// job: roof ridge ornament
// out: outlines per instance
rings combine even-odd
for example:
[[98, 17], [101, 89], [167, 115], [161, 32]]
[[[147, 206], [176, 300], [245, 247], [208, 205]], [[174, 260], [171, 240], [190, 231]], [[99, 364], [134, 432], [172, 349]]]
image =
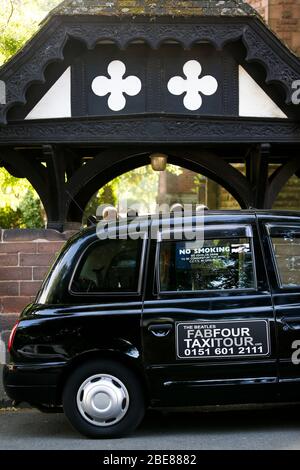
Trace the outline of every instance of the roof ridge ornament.
[[177, 0], [169, 1], [162, 0], [158, 1], [152, 0], [131, 0], [129, 3], [128, 0], [109, 0], [105, 1], [93, 0], [65, 0], [53, 9], [49, 16], [73, 16], [80, 15], [115, 16], [119, 15], [136, 16], [189, 16], [252, 16], [260, 17], [259, 13], [250, 5], [244, 0], [187, 0], [181, 1]]

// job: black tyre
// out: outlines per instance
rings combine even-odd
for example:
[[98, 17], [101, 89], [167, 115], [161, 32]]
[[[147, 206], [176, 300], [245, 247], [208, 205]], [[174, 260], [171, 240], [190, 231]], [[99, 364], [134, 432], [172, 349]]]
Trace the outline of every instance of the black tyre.
[[63, 393], [63, 406], [65, 414], [75, 429], [89, 438], [114, 438], [123, 436], [133, 431], [141, 422], [145, 413], [145, 401], [141, 385], [137, 377], [132, 371], [116, 361], [108, 360], [93, 360], [81, 366], [72, 373], [65, 385]]

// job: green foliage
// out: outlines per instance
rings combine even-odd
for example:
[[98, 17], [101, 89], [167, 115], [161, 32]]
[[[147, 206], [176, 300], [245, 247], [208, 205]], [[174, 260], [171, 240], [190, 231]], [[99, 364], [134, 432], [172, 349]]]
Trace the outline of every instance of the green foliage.
[[[51, 9], [60, 3], [60, 0], [0, 0], [0, 65], [6, 61], [20, 49], [31, 37], [37, 30], [41, 21]], [[30, 184], [26, 179], [22, 179], [16, 178], [9, 174], [4, 168], [0, 168], [0, 228], [13, 228], [17, 227], [24, 228], [44, 227], [43, 210], [38, 196]]]
[[151, 165], [145, 166], [124, 174], [115, 179], [112, 183], [117, 201], [126, 200], [128, 206], [138, 203], [145, 207], [145, 211], [152, 204], [156, 202], [157, 193], [158, 191], [159, 173], [152, 170]]
[[29, 40], [34, 33], [38, 30], [40, 23], [50, 10], [59, 4], [61, 0], [0, 0], [0, 64], [5, 62], [23, 46], [25, 42]]
[[0, 208], [0, 228], [10, 229], [12, 228], [19, 227], [21, 222], [21, 212], [19, 209], [15, 210], [11, 207], [7, 205], [3, 206], [5, 207]]
[[[133, 170], [118, 177], [117, 177], [97, 192], [92, 198], [85, 209], [83, 221], [85, 225], [87, 216], [96, 215], [97, 207], [103, 204], [111, 204], [115, 206], [126, 200], [128, 208], [138, 204], [141, 208], [141, 213], [153, 212], [158, 199], [159, 183], [159, 172], [154, 171], [150, 165]], [[168, 164], [166, 171], [178, 176], [183, 172], [180, 167]]]
[[20, 203], [25, 196], [28, 190], [32, 188], [29, 182], [25, 179], [20, 179], [13, 176], [7, 171], [3, 168], [0, 168], [0, 209], [8, 205], [14, 210], [15, 210], [19, 207]]
[[19, 225], [20, 228], [41, 228], [45, 226], [42, 216], [42, 213], [40, 201], [35, 196], [32, 190], [29, 189], [20, 204], [19, 209], [21, 213], [21, 222]]
[[115, 180], [112, 181], [99, 190], [91, 199], [86, 207], [84, 211], [83, 220], [83, 225], [87, 225], [87, 218], [90, 216], [95, 216], [97, 212], [97, 208], [101, 205], [108, 204], [115, 206], [117, 202], [115, 191]]
[[8, 173], [4, 168], [0, 168], [0, 228], [36, 228], [44, 226], [43, 209], [39, 198], [37, 194], [30, 184], [26, 179], [20, 179], [15, 177]]
[[196, 174], [194, 177], [194, 187], [192, 188], [192, 192], [199, 194], [199, 192], [203, 186], [206, 186], [207, 182], [207, 178], [200, 174]]
[[[62, 0], [0, 0], [0, 65], [6, 61], [19, 50], [33, 35], [39, 28], [40, 23], [50, 10], [59, 4]], [[27, 180], [13, 177], [4, 169], [0, 167], [0, 228], [7, 228], [19, 227], [26, 228], [40, 227], [44, 225], [43, 210], [37, 194]], [[129, 206], [135, 203], [141, 203], [147, 209], [156, 203], [158, 192], [159, 173], [153, 171], [150, 165], [125, 174], [117, 178], [98, 191], [89, 203], [85, 211], [84, 222], [89, 215], [95, 214], [98, 206], [107, 203], [115, 205], [121, 199], [126, 199]], [[168, 164], [167, 171], [177, 175], [182, 171], [177, 167]]]

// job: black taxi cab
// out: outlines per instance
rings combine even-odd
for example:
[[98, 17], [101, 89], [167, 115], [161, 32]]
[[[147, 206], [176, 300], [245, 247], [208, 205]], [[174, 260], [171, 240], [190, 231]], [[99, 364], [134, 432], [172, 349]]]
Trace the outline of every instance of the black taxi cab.
[[7, 394], [17, 402], [24, 401], [48, 411], [61, 407], [73, 426], [84, 435], [91, 437], [116, 437], [134, 430], [142, 420], [146, 409], [209, 405], [300, 401], [300, 214], [284, 212], [240, 211], [218, 212], [206, 211], [202, 221], [194, 214], [184, 218], [184, 225], [191, 227], [183, 232], [181, 222], [176, 216], [138, 219], [126, 238], [127, 225], [114, 224], [115, 236], [99, 237], [97, 226], [86, 229], [73, 237], [62, 250], [46, 278], [34, 303], [25, 308], [11, 334], [9, 345], [11, 361], [4, 369], [4, 383]]

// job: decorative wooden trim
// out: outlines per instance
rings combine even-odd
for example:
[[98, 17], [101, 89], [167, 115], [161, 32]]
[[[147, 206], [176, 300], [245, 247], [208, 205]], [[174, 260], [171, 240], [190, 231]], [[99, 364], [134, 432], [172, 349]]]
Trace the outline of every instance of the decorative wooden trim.
[[[247, 61], [255, 61], [263, 65], [267, 74], [267, 83], [278, 83], [284, 88], [287, 102], [291, 103], [292, 83], [300, 77], [300, 62], [275, 36], [262, 22], [255, 18], [210, 18], [182, 19], [162, 18], [154, 22], [140, 18], [129, 21], [125, 18], [121, 20], [116, 19], [87, 17], [82, 16], [79, 23], [77, 17], [53, 17], [46, 25], [25, 47], [22, 51], [18, 54], [0, 70], [0, 79], [6, 83], [7, 93], [6, 104], [0, 104], [0, 122], [5, 123], [8, 109], [14, 105], [26, 103], [26, 91], [32, 83], [43, 83], [45, 69], [52, 61], [64, 61], [63, 49], [68, 39], [74, 38], [84, 42], [89, 49], [93, 49], [98, 41], [109, 39], [117, 44], [120, 49], [125, 49], [133, 40], [142, 39], [154, 49], [159, 48], [162, 43], [170, 39], [175, 40], [185, 48], [189, 48], [197, 41], [207, 41], [220, 50], [228, 43], [233, 41], [242, 40], [247, 50]], [[295, 111], [299, 116], [300, 111], [295, 105]]]
[[182, 115], [150, 114], [142, 115], [114, 116], [109, 116], [101, 118], [83, 118], [46, 120], [21, 122], [12, 123], [7, 126], [0, 126], [0, 145], [32, 144], [55, 143], [59, 144], [72, 143], [103, 143], [107, 144], [114, 143], [184, 143], [209, 143], [213, 142], [242, 143], [258, 143], [279, 142], [300, 143], [300, 123], [289, 120], [252, 118], [218, 117], [203, 117]]
[[71, 67], [71, 95], [72, 111], [71, 109], [72, 116], [85, 116], [88, 114], [87, 105], [87, 101], [86, 97], [87, 91], [86, 86], [85, 67], [83, 61], [79, 58], [75, 60]]
[[223, 88], [224, 86], [223, 98], [224, 106], [223, 104], [224, 114], [228, 116], [232, 115], [235, 116], [239, 116], [239, 68], [237, 63], [234, 63], [234, 59], [228, 56], [225, 56], [224, 71], [224, 77]]

